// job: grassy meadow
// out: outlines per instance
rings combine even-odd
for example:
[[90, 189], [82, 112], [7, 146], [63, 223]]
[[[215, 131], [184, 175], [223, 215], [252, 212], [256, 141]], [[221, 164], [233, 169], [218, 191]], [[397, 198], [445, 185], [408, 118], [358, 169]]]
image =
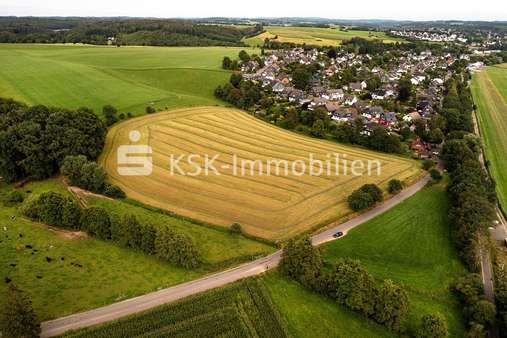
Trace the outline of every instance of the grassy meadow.
[[[192, 218], [224, 226], [239, 222], [248, 234], [272, 240], [288, 238], [316, 226], [351, 214], [345, 200], [352, 191], [369, 182], [378, 184], [385, 188], [392, 177], [409, 182], [421, 173], [416, 161], [302, 136], [270, 125], [236, 109], [213, 107], [202, 107], [168, 111], [129, 120], [113, 127], [107, 137], [105, 149], [99, 161], [108, 172], [112, 182], [120, 186], [130, 198]], [[149, 144], [153, 150], [153, 173], [148, 176], [122, 176], [117, 173], [117, 146], [131, 144], [128, 133], [136, 129], [143, 135], [138, 144]], [[297, 160], [304, 160], [306, 164], [311, 153], [315, 159], [326, 161], [327, 155], [336, 153], [346, 157], [348, 163], [339, 162], [339, 175], [333, 174], [336, 168], [335, 161], [331, 162], [332, 175], [310, 175], [308, 169], [302, 177], [289, 171], [286, 176], [282, 165], [278, 174], [274, 165], [268, 174], [267, 160], [285, 160], [291, 163]], [[219, 156], [214, 164], [220, 175], [202, 173], [195, 176], [184, 175], [175, 170], [173, 175], [169, 168], [171, 153], [177, 156], [193, 154]], [[377, 161], [381, 165], [380, 176], [375, 169], [369, 177], [366, 167], [359, 171], [364, 175], [351, 176], [350, 165], [353, 160], [361, 160], [366, 165], [368, 160]], [[250, 166], [245, 166], [245, 175], [241, 175], [240, 160], [262, 161], [263, 169], [257, 162], [251, 175]], [[179, 164], [184, 172], [195, 172], [196, 166], [184, 163], [186, 157]], [[200, 157], [194, 162], [202, 168], [204, 158]], [[374, 169], [379, 165], [372, 162]]]
[[148, 105], [157, 108], [171, 108], [221, 104], [213, 95], [214, 89], [228, 80], [230, 73], [220, 69], [221, 61], [224, 56], [236, 57], [241, 48], [211, 47], [118, 47], [78, 45], [46, 45], [0, 44], [0, 96], [11, 97], [29, 104], [40, 104], [63, 107], [72, 109], [84, 106], [100, 111], [104, 105], [110, 104], [116, 107], [122, 112], [137, 115], [143, 112]]
[[379, 338], [396, 337], [396, 335], [390, 332], [385, 328], [372, 321], [367, 320], [360, 315], [340, 306], [332, 300], [306, 289], [297, 283], [279, 276], [277, 272], [266, 274], [262, 279], [268, 290], [273, 301], [282, 317], [286, 323], [288, 330], [292, 337], [299, 338], [326, 338], [330, 337], [343, 338], [355, 338], [374, 337]]
[[454, 279], [465, 271], [453, 247], [451, 239], [451, 230], [447, 219], [448, 203], [445, 188], [439, 185], [428, 187], [394, 208], [353, 230], [344, 238], [323, 246], [323, 257], [328, 264], [341, 258], [359, 259], [363, 266], [377, 278], [388, 279], [404, 284], [409, 292], [411, 310], [409, 326], [414, 329], [423, 314], [439, 312], [447, 319], [451, 337], [462, 337], [464, 329], [457, 300], [450, 293], [449, 286]]
[[499, 66], [489, 67], [482, 71], [474, 74], [471, 88], [475, 104], [477, 107], [477, 115], [482, 139], [485, 146], [486, 158], [489, 162], [489, 169], [496, 181], [498, 197], [503, 208], [507, 211], [507, 173], [505, 169], [505, 164], [507, 160], [507, 63]]
[[377, 39], [383, 40], [386, 43], [403, 42], [404, 40], [387, 36], [384, 32], [380, 32], [353, 30], [342, 30], [338, 27], [334, 28], [301, 27], [289, 26], [285, 27], [281, 26], [266, 26], [264, 32], [256, 36], [244, 39], [245, 43], [251, 46], [261, 46], [266, 38], [275, 39], [280, 42], [324, 46], [331, 46], [339, 45], [344, 40], [348, 40], [355, 37], [358, 37], [370, 40]]
[[[109, 304], [119, 300], [134, 297], [155, 290], [198, 278], [211, 271], [217, 271], [255, 257], [269, 254], [275, 250], [270, 246], [219, 230], [204, 227], [184, 220], [153, 212], [123, 202], [92, 198], [87, 202], [91, 205], [99, 205], [107, 209], [112, 213], [128, 213], [136, 215], [141, 222], [149, 222], [154, 225], [166, 224], [180, 232], [186, 233], [196, 241], [205, 261], [202, 267], [195, 270], [184, 270], [151, 256], [107, 242], [29, 221], [21, 215], [18, 207], [0, 207], [0, 302], [1, 306], [7, 278], [29, 294], [33, 302], [36, 311], [41, 320], [46, 320]], [[32, 182], [20, 190], [27, 196], [40, 194], [45, 191], [54, 191], [67, 194], [66, 188], [57, 178], [40, 182]], [[0, 188], [0, 196], [10, 191], [12, 186], [1, 183]], [[53, 258], [49, 263], [45, 257]]]

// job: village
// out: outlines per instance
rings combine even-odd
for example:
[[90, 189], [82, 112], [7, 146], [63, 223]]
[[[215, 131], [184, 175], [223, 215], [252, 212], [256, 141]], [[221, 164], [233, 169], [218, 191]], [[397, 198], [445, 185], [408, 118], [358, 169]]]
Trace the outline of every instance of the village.
[[[261, 84], [264, 91], [276, 101], [311, 111], [318, 109], [324, 110], [335, 123], [351, 122], [360, 119], [363, 123], [363, 134], [370, 135], [374, 128], [381, 126], [390, 133], [397, 134], [404, 127], [408, 127], [413, 132], [421, 121], [426, 124], [439, 109], [443, 96], [445, 81], [453, 75], [450, 66], [458, 59], [450, 54], [435, 56], [428, 49], [418, 54], [407, 52], [382, 67], [368, 67], [372, 58], [369, 54], [362, 55], [354, 53], [338, 53], [335, 58], [328, 56], [324, 50], [296, 48], [289, 50], [280, 50], [261, 56], [261, 66], [258, 61], [251, 60], [242, 64], [243, 79]], [[320, 70], [311, 77], [307, 88], [299, 89], [294, 85], [292, 76], [289, 71], [294, 63], [307, 66], [318, 63]], [[419, 138], [415, 138], [408, 147], [422, 158], [438, 157], [438, 145], [425, 143]], [[402, 79], [408, 80], [412, 97], [403, 108], [391, 109], [399, 96], [399, 84]], [[346, 83], [339, 87], [334, 80], [341, 77], [343, 71], [353, 68], [357, 74], [357, 81]]]

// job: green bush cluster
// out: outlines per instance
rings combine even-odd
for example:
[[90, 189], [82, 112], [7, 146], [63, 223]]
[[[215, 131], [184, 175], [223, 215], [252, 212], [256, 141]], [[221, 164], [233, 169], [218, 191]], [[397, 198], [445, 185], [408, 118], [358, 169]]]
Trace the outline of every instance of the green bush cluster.
[[469, 327], [475, 333], [481, 332], [482, 337], [486, 335], [486, 330], [491, 327], [495, 323], [496, 309], [494, 304], [485, 299], [482, 280], [481, 276], [477, 274], [469, 274], [459, 278], [453, 283], [452, 288], [453, 292], [457, 295], [463, 307], [464, 311], [463, 311]]
[[80, 224], [82, 212], [80, 207], [72, 198], [64, 196], [55, 192], [45, 192], [36, 198], [30, 199], [23, 205], [22, 210], [24, 215], [34, 220], [47, 224], [71, 230], [78, 230], [81, 228]]
[[96, 162], [88, 161], [86, 157], [82, 155], [76, 156], [67, 156], [63, 161], [61, 167], [61, 171], [68, 179], [70, 184], [95, 193], [100, 193], [113, 198], [125, 198], [125, 193], [118, 187], [107, 182], [107, 174], [103, 168], [99, 166]]
[[382, 191], [379, 187], [374, 184], [366, 184], [354, 192], [348, 197], [347, 201], [350, 208], [354, 211], [358, 211], [363, 210], [369, 208], [373, 206], [378, 202], [383, 201], [383, 195]]
[[388, 192], [391, 194], [396, 194], [403, 190], [403, 182], [397, 179], [392, 179], [394, 180], [390, 180], [388, 184]]

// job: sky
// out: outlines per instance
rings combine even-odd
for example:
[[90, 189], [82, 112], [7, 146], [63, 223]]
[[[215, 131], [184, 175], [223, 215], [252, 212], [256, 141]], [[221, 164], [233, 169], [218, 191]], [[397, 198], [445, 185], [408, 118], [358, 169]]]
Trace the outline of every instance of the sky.
[[459, 1], [441, 0], [358, 0], [354, 1], [332, 0], [255, 0], [251, 1], [201, 0], [185, 0], [181, 1], [159, 0], [88, 0], [84, 1], [68, 0], [0, 0], [0, 16], [124, 16], [147, 17], [176, 18], [219, 17], [317, 17], [339, 19], [383, 19], [406, 20], [464, 20], [507, 21], [507, 6], [504, 0], [483, 0], [477, 1], [463, 0]]

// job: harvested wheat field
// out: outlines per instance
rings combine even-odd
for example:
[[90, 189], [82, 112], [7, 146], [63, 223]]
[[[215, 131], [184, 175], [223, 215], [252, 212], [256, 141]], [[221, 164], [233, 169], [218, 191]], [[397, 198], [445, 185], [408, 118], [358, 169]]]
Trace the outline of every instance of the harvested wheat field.
[[[246, 233], [271, 240], [284, 239], [312, 228], [343, 217], [350, 213], [345, 200], [351, 192], [366, 183], [375, 183], [385, 187], [390, 179], [397, 178], [409, 183], [421, 173], [417, 162], [403, 158], [315, 139], [289, 132], [261, 121], [239, 110], [220, 107], [200, 107], [174, 110], [129, 120], [113, 127], [108, 135], [105, 150], [100, 160], [110, 176], [112, 183], [119, 185], [130, 198], [186, 216], [207, 222], [224, 226], [239, 222]], [[148, 176], [120, 176], [117, 171], [117, 150], [119, 146], [133, 144], [128, 136], [132, 130], [140, 131], [141, 139], [134, 144], [150, 145], [153, 150], [153, 172]], [[286, 176], [282, 165], [277, 175], [273, 166], [268, 176], [267, 162], [271, 160], [286, 160], [289, 164], [300, 159], [308, 163], [309, 153], [314, 154], [314, 158], [325, 161], [327, 154], [337, 153], [349, 162], [339, 162], [339, 175], [335, 175], [336, 164], [331, 165], [331, 175], [311, 176], [308, 169], [304, 175], [290, 172]], [[193, 154], [219, 156], [213, 163], [220, 175], [216, 175], [211, 169], [209, 175], [188, 176], [183, 173], [196, 172], [196, 166], [180, 163], [181, 172], [170, 169], [170, 154], [177, 156]], [[351, 176], [350, 163], [354, 160], [361, 160], [372, 167], [372, 176]], [[260, 164], [255, 165], [253, 175], [247, 165], [245, 175], [241, 175], [240, 164], [242, 160], [262, 160], [264, 170], [259, 170]], [[193, 160], [202, 168], [204, 159], [200, 157]], [[377, 175], [376, 167], [380, 162], [381, 174]], [[238, 157], [234, 163], [234, 153]]]

